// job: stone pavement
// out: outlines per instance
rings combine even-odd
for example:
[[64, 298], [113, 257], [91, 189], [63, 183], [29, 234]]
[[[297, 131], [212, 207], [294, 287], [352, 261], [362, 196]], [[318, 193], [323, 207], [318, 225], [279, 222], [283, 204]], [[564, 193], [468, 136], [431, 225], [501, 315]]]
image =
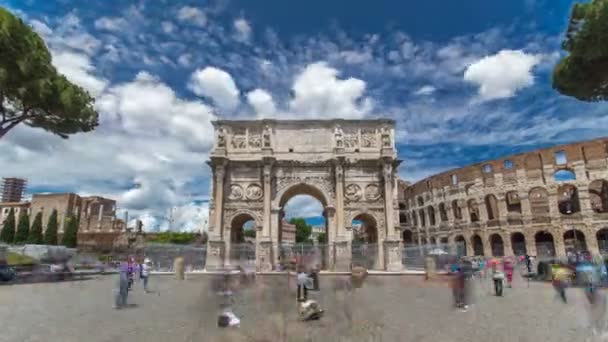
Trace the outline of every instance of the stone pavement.
[[145, 294], [138, 282], [129, 299], [133, 306], [122, 310], [112, 310], [112, 289], [116, 281], [116, 275], [106, 275], [83, 281], [0, 286], [0, 341], [63, 341], [109, 341], [273, 341], [418, 341], [427, 342], [474, 341], [568, 341], [590, 341], [586, 303], [580, 288], [569, 291], [571, 301], [567, 306], [557, 301], [550, 284], [517, 282], [514, 289], [506, 289], [505, 298], [492, 296], [490, 281], [476, 281], [475, 303], [467, 313], [452, 309], [451, 290], [442, 282], [426, 282], [415, 276], [370, 276], [362, 289], [348, 290], [348, 277], [321, 276], [322, 292], [312, 293], [326, 309], [326, 316], [319, 321], [306, 323], [297, 321], [295, 305], [295, 286], [293, 278], [288, 281], [285, 276], [259, 276], [256, 287], [240, 290], [235, 311], [242, 321], [241, 327], [234, 329], [216, 328], [217, 300], [209, 289], [209, 275], [198, 275], [181, 282], [169, 276], [152, 276], [150, 286], [156, 293]]

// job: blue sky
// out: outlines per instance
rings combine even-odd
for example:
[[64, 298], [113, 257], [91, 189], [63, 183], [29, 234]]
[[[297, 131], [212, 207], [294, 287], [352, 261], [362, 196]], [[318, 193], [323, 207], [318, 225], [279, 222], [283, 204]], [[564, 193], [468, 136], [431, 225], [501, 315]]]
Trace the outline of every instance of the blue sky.
[[[174, 207], [179, 225], [191, 230], [200, 226], [206, 215], [204, 202], [208, 199], [209, 171], [204, 162], [212, 145], [210, 120], [217, 118], [324, 118], [331, 117], [356, 118], [392, 117], [397, 121], [397, 145], [403, 164], [399, 171], [403, 179], [414, 181], [444, 170], [527, 150], [606, 135], [608, 105], [582, 103], [554, 92], [550, 84], [551, 70], [562, 54], [560, 45], [572, 2], [559, 0], [469, 1], [318, 1], [243, 0], [209, 1], [74, 1], [0, 0], [1, 4], [28, 21], [46, 40], [58, 70], [94, 94], [102, 122], [96, 133], [76, 135], [66, 142], [39, 130], [20, 126], [0, 141], [0, 164], [12, 166], [0, 169], [0, 176], [27, 176], [31, 191], [66, 191], [104, 195], [118, 199], [120, 208], [143, 218], [147, 228], [167, 226], [162, 214]], [[293, 205], [294, 215], [320, 211], [319, 205], [302, 197]]]

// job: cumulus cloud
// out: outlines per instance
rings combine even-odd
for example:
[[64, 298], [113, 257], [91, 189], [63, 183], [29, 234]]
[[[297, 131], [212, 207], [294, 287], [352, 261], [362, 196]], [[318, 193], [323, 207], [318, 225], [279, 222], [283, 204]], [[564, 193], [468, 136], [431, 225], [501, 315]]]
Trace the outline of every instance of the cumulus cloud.
[[284, 211], [288, 219], [289, 218], [301, 217], [304, 218], [322, 216], [323, 210], [323, 205], [318, 200], [311, 196], [307, 195], [296, 195], [287, 202], [285, 206]]
[[372, 58], [372, 54], [368, 51], [363, 52], [348, 50], [350, 51], [343, 51], [339, 54], [344, 60], [346, 63], [351, 64], [360, 64], [369, 62]]
[[296, 77], [293, 86], [294, 97], [290, 103], [290, 110], [300, 118], [325, 118], [330, 117], [355, 119], [363, 117], [371, 111], [373, 106], [370, 98], [364, 97], [366, 83], [358, 78], [339, 79], [339, 71], [329, 66], [324, 62], [318, 62], [309, 65]]
[[125, 29], [128, 25], [127, 21], [123, 18], [103, 17], [95, 20], [94, 24], [95, 28], [100, 30], [113, 31], [119, 31]]
[[235, 32], [235, 38], [240, 41], [249, 41], [251, 34], [252, 30], [250, 25], [246, 19], [242, 18], [239, 18], [235, 20], [233, 24]]
[[71, 81], [87, 90], [94, 97], [99, 96], [107, 86], [108, 82], [105, 78], [95, 75], [95, 68], [92, 64], [89, 56], [84, 54], [71, 52], [67, 50], [52, 52], [52, 62], [59, 72], [66, 76]]
[[259, 117], [273, 117], [277, 112], [276, 106], [272, 97], [268, 92], [262, 89], [256, 89], [246, 94], [248, 102], [253, 108], [258, 116]]
[[425, 85], [417, 89], [413, 94], [422, 96], [429, 95], [433, 94], [436, 90], [437, 89], [433, 86], [429, 85]]
[[465, 80], [479, 86], [478, 95], [478, 100], [481, 101], [512, 97], [519, 90], [530, 86], [534, 84], [534, 78], [532, 74], [532, 70], [541, 60], [541, 56], [532, 54], [528, 54], [520, 50], [502, 50], [494, 55], [485, 57], [470, 65], [466, 70], [464, 74]]
[[161, 24], [162, 31], [168, 34], [173, 33], [176, 28], [174, 24], [171, 22], [167, 21], [163, 21]]
[[232, 111], [239, 105], [239, 92], [234, 81], [229, 73], [221, 69], [213, 67], [206, 67], [203, 69], [197, 69], [192, 75], [188, 87], [194, 93], [199, 96], [204, 96], [212, 99], [216, 105], [225, 110]]
[[196, 26], [203, 27], [207, 24], [207, 18], [205, 13], [201, 10], [195, 7], [187, 6], [183, 6], [185, 7], [180, 8], [177, 14], [177, 18], [182, 22], [191, 24]]

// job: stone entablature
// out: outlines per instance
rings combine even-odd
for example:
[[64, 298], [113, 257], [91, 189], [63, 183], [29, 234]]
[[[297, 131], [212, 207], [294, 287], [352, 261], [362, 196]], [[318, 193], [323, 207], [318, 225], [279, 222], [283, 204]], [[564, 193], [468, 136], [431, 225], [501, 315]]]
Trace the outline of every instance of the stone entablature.
[[[294, 120], [218, 121], [214, 122], [216, 140], [209, 163], [213, 173], [209, 228], [209, 265], [223, 266], [230, 261], [231, 232], [236, 229], [235, 222], [241, 224], [243, 219], [253, 219], [258, 230], [256, 252], [258, 270], [273, 269], [278, 263], [278, 251], [282, 208], [291, 197], [300, 194], [308, 194], [318, 199], [325, 206], [324, 214], [327, 220], [330, 268], [347, 270], [350, 266], [351, 221], [361, 215], [372, 219], [377, 230], [378, 242], [399, 241], [397, 208], [396, 169], [399, 163], [394, 143], [394, 121], [386, 119], [370, 120], [337, 120]], [[382, 268], [397, 269], [402, 266], [395, 263], [393, 254], [384, 255], [384, 250], [380, 249], [378, 257], [382, 262]], [[344, 247], [350, 252], [343, 255]]]
[[[402, 186], [403, 192], [400, 203], [400, 219], [402, 227], [410, 232], [418, 243], [446, 240], [453, 242], [457, 236], [464, 236], [469, 243], [474, 235], [473, 230], [478, 229], [486, 254], [491, 253], [489, 240], [494, 233], [500, 235], [505, 246], [509, 244], [513, 233], [522, 232], [528, 252], [536, 252], [535, 241], [539, 232], [550, 232], [553, 237], [556, 255], [560, 256], [566, 253], [565, 248], [572, 236], [563, 236], [574, 230], [580, 232], [578, 239], [584, 235], [586, 248], [595, 254], [606, 246], [598, 246], [601, 230], [608, 227], [608, 139], [603, 138], [572, 144], [556, 146], [476, 164], [459, 169], [447, 171], [420, 181], [410, 186]], [[506, 255], [514, 252], [505, 248]], [[457, 227], [463, 228], [462, 232], [456, 232]], [[435, 227], [444, 227], [437, 231]]]

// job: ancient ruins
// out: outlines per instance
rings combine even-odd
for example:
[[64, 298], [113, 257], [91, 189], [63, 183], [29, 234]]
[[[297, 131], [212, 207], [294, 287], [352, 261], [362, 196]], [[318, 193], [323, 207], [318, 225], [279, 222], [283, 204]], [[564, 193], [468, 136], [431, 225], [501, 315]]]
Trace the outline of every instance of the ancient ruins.
[[254, 220], [256, 229], [255, 264], [258, 271], [273, 271], [278, 264], [283, 208], [289, 199], [300, 194], [311, 195], [322, 203], [326, 220], [328, 269], [350, 271], [351, 264], [352, 223], [354, 219], [365, 222], [366, 229], [374, 229], [368, 234], [379, 247], [377, 251], [378, 268], [388, 270], [401, 270], [402, 266], [397, 194], [396, 170], [400, 163], [395, 146], [395, 122], [387, 119], [367, 120], [297, 120], [215, 121], [215, 144], [208, 163], [212, 170], [212, 198], [210, 202], [209, 237], [207, 252], [207, 269], [225, 267], [231, 264], [231, 247], [237, 241], [244, 222]]

